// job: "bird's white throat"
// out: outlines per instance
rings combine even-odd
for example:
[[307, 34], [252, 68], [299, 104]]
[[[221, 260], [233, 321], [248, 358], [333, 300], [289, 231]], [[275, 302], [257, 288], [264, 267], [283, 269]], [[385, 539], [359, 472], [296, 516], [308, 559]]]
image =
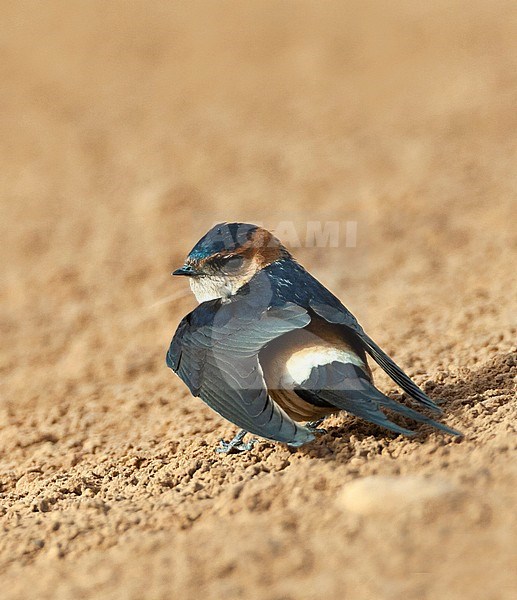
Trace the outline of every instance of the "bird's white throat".
[[196, 298], [199, 304], [210, 300], [222, 298], [224, 300], [235, 294], [242, 285], [242, 281], [222, 276], [204, 276], [200, 277], [193, 277], [189, 278], [190, 287]]

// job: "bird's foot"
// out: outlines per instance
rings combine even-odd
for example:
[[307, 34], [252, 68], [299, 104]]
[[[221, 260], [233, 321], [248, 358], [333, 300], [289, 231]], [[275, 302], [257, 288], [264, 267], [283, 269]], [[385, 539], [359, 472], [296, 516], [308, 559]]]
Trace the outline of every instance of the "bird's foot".
[[225, 454], [235, 454], [250, 451], [254, 446], [257, 440], [253, 439], [246, 443], [232, 444], [233, 440], [229, 442], [222, 439], [220, 441], [220, 445], [215, 449], [216, 453]]
[[222, 439], [220, 441], [220, 445], [216, 448], [215, 452], [222, 454], [233, 454], [245, 452], [249, 451], [253, 448], [257, 441], [256, 439], [252, 439], [246, 443], [242, 441], [247, 432], [245, 430], [241, 430], [232, 440], [228, 442]]
[[319, 428], [319, 425], [324, 421], [324, 417], [315, 421], [309, 422], [306, 423], [306, 427], [313, 433], [316, 434], [325, 434], [329, 432], [327, 430], [323, 428]]
[[327, 430], [320, 427], [319, 429], [311, 429], [311, 433], [314, 433], [318, 435], [324, 435], [329, 432]]

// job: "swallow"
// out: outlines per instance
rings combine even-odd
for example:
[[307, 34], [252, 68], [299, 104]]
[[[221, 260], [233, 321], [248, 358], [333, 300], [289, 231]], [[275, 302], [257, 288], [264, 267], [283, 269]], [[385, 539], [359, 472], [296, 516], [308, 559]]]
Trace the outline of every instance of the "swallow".
[[461, 435], [457, 431], [387, 396], [375, 387], [367, 356], [373, 359], [417, 405], [439, 414], [441, 410], [366, 333], [353, 315], [339, 299], [297, 262], [288, 250], [272, 233], [255, 225], [243, 223], [221, 223], [208, 231], [197, 243], [188, 255], [184, 265], [171, 274], [187, 277], [199, 305], [180, 322], [166, 355], [166, 363], [183, 381], [194, 396], [199, 397], [220, 415], [240, 428], [239, 433], [229, 442], [222, 441], [217, 451], [230, 453], [249, 450], [255, 441], [244, 443], [243, 438], [248, 433], [295, 447], [312, 442], [319, 431], [318, 426], [327, 415], [344, 411], [399, 434], [414, 435], [413, 431], [394, 422], [385, 414], [384, 410], [433, 427], [451, 435]]

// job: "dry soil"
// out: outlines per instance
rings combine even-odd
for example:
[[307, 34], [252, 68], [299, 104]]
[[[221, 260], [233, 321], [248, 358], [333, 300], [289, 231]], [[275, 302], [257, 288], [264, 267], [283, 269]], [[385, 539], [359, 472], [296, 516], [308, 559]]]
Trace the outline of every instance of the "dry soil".
[[[517, 487], [515, 377], [516, 373], [517, 9], [513, 1], [271, 2], [48, 1], [39, 3], [1, 1], [0, 178], [1, 225], [0, 348], [0, 570], [2, 599], [215, 599], [306, 600], [321, 599], [510, 600], [516, 598]], [[219, 456], [213, 446], [236, 430], [192, 396], [164, 363], [165, 352], [179, 319], [196, 305], [185, 282], [168, 276], [199, 237], [217, 220], [262, 222], [287, 239], [299, 260], [344, 300], [372, 336], [436, 399], [444, 400], [445, 421], [466, 434], [458, 441], [421, 427], [415, 439], [404, 439], [345, 415], [328, 419], [328, 433], [300, 452], [262, 441], [247, 455]], [[314, 246], [306, 233], [321, 222], [339, 224], [339, 242]], [[399, 391], [382, 375], [378, 385], [397, 398]]]

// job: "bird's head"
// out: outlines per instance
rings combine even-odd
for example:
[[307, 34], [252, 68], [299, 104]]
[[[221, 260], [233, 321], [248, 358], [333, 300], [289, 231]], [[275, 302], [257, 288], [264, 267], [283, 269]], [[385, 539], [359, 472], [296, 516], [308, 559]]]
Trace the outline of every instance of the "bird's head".
[[172, 274], [187, 276], [192, 290], [199, 302], [220, 298], [227, 298], [234, 294], [259, 271], [273, 262], [291, 256], [287, 250], [276, 237], [268, 231], [255, 225], [243, 223], [222, 223], [213, 227], [200, 239], [188, 255], [184, 265]]

